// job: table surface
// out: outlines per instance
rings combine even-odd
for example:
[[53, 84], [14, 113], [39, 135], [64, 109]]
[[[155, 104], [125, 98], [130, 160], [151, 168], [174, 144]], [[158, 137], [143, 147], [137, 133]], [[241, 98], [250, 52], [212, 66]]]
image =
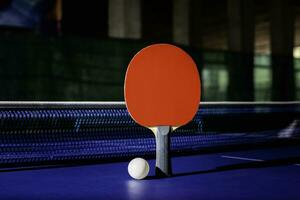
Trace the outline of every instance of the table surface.
[[89, 200], [94, 199], [259, 199], [300, 199], [299, 184], [300, 186], [300, 146], [275, 148], [207, 154], [176, 157], [172, 158], [174, 177], [159, 179], [154, 176], [154, 168], [155, 164], [154, 160], [148, 160], [151, 168], [148, 178], [144, 180], [134, 180], [130, 178], [127, 172], [127, 168], [128, 162], [105, 163], [89, 165], [71, 166], [55, 166], [32, 169], [1, 170], [0, 175], [0, 197], [7, 200], [28, 199], [85, 199]]

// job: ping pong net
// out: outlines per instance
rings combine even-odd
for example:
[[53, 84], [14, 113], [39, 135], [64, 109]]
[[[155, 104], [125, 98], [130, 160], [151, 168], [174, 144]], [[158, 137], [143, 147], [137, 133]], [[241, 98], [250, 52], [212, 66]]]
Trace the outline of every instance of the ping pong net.
[[[0, 168], [20, 166], [66, 163], [98, 162], [124, 160], [137, 156], [148, 157], [155, 157], [155, 139], [149, 130], [136, 124], [129, 115], [123, 102], [102, 103], [70, 102], [0, 102]], [[300, 102], [287, 102], [285, 103], [202, 103], [192, 122], [176, 130], [171, 136], [171, 156], [194, 154], [250, 148], [264, 148], [285, 145], [300, 145]]]

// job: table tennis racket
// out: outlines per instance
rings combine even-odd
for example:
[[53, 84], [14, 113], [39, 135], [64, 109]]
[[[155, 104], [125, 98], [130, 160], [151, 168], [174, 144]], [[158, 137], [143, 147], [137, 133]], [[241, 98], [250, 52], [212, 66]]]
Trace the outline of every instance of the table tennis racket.
[[169, 156], [170, 148], [170, 138], [169, 133], [191, 121], [196, 113], [200, 102], [200, 79], [196, 64], [190, 56], [183, 50], [175, 46], [167, 44], [154, 44], [142, 49], [133, 57], [128, 66], [125, 79], [124, 90], [126, 105], [129, 112], [134, 121], [143, 126], [151, 129], [155, 136], [156, 140], [156, 176], [172, 176], [171, 160]]

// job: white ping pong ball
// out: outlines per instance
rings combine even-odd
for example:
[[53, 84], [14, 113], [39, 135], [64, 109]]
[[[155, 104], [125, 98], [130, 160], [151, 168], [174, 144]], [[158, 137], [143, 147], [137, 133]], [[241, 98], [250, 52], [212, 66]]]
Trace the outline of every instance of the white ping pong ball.
[[133, 161], [132, 159], [128, 165], [128, 172], [131, 177], [135, 179], [143, 179], [148, 175], [149, 171], [149, 165], [147, 161], [145, 159], [141, 158], [134, 158]]

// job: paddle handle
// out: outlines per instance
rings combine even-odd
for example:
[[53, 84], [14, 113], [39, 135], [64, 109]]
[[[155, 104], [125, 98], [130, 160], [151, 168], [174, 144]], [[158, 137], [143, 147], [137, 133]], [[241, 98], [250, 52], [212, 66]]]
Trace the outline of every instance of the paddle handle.
[[169, 155], [170, 151], [170, 135], [171, 127], [169, 126], [159, 126], [157, 128], [155, 136], [156, 136], [156, 176], [162, 177], [171, 176], [172, 174], [171, 159]]

